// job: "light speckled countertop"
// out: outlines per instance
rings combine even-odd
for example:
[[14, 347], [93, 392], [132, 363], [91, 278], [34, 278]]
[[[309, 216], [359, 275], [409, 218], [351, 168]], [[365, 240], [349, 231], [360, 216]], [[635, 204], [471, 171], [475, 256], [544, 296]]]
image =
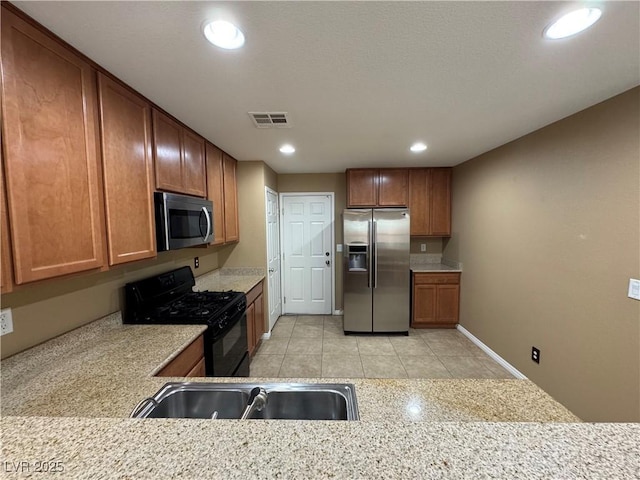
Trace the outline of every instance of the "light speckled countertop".
[[[139, 400], [150, 395], [171, 379], [151, 376], [204, 330], [204, 326], [174, 326], [122, 325], [119, 312], [2, 361], [2, 409], [1, 430], [3, 475], [37, 478], [36, 461], [61, 461], [66, 472], [45, 477], [62, 478], [274, 478], [467, 478], [486, 477], [637, 478], [640, 429], [637, 424], [581, 424], [577, 418], [528, 380], [295, 379], [291, 381], [338, 381], [355, 383], [361, 422], [345, 422], [125, 419]], [[199, 279], [198, 288], [214, 290], [214, 281], [228, 289], [249, 289], [262, 278], [250, 280], [241, 288], [223, 282], [220, 273]], [[198, 381], [248, 381], [252, 379], [206, 379]], [[283, 379], [258, 379], [263, 382]]]
[[411, 268], [410, 268], [412, 272], [422, 273], [433, 272], [461, 272], [461, 269], [453, 267], [443, 264], [411, 264]]

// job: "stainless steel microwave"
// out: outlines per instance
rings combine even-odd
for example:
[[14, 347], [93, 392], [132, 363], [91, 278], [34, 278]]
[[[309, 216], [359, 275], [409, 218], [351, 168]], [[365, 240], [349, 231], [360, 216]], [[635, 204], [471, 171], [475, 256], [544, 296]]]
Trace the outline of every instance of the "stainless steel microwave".
[[213, 205], [211, 201], [201, 198], [161, 192], [154, 192], [157, 250], [164, 251], [196, 246], [209, 243], [213, 237]]

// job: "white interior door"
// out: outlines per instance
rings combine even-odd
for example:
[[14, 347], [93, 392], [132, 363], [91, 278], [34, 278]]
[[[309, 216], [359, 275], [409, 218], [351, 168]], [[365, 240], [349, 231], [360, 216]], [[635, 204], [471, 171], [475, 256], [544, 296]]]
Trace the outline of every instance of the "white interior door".
[[282, 299], [281, 286], [280, 253], [280, 229], [278, 199], [277, 193], [269, 188], [265, 187], [266, 202], [267, 254], [267, 271], [268, 299], [269, 323], [269, 332], [271, 331], [282, 311], [281, 297]]
[[331, 314], [332, 302], [333, 251], [333, 197], [329, 194], [281, 194], [283, 234], [283, 280], [284, 300], [283, 309], [284, 313], [305, 314]]

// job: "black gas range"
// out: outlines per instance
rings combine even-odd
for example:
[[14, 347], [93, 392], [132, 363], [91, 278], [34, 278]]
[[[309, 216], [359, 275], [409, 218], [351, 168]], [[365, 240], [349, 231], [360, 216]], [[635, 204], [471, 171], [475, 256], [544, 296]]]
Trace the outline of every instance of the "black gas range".
[[206, 376], [249, 376], [249, 364], [246, 311], [246, 297], [244, 293], [231, 291], [221, 292], [194, 292], [195, 280], [190, 267], [183, 267], [150, 278], [127, 284], [125, 288], [125, 306], [123, 322], [127, 324], [200, 324], [209, 326], [204, 334]]

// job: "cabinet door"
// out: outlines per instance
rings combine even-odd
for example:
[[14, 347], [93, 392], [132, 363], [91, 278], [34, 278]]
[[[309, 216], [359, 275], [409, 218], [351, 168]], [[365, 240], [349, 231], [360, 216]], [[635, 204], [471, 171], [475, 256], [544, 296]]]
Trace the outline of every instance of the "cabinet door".
[[263, 294], [260, 294], [256, 299], [254, 303], [255, 305], [255, 326], [256, 344], [259, 344], [263, 333], [264, 333], [264, 313]]
[[430, 191], [430, 235], [437, 236], [449, 236], [451, 233], [451, 168], [431, 168]]
[[131, 91], [103, 75], [99, 73], [98, 78], [102, 140], [102, 154], [109, 260], [110, 265], [114, 265], [156, 256], [156, 246], [154, 216], [153, 193], [151, 108], [147, 102]]
[[225, 233], [225, 242], [233, 242], [239, 240], [238, 205], [237, 194], [237, 179], [236, 175], [237, 167], [237, 161], [226, 154], [223, 154], [224, 186]]
[[193, 368], [190, 372], [187, 373], [186, 377], [205, 377], [206, 375], [205, 361], [204, 357], [200, 359], [200, 360]]
[[436, 316], [438, 323], [455, 325], [458, 321], [459, 291], [459, 285], [437, 285], [437, 293]]
[[208, 195], [208, 199], [212, 201], [213, 205], [213, 216], [214, 236], [211, 245], [219, 245], [225, 243], [225, 226], [224, 203], [224, 175], [222, 151], [211, 144], [207, 142], [206, 147], [207, 181]]
[[382, 207], [402, 207], [408, 205], [408, 169], [380, 169], [378, 179], [378, 205]]
[[378, 203], [378, 169], [349, 169], [347, 172], [347, 207], [375, 207]]
[[413, 323], [417, 326], [426, 325], [436, 323], [436, 305], [437, 285], [423, 284], [421, 285], [414, 285], [413, 312]]
[[97, 144], [97, 103], [94, 73], [89, 65], [59, 43], [3, 8], [1, 17], [2, 89], [5, 165], [8, 207], [11, 227], [15, 280], [18, 284], [101, 267], [104, 263], [104, 233]]
[[410, 220], [410, 235], [415, 236], [424, 236], [429, 235], [430, 221], [430, 207], [428, 186], [430, 169], [421, 168], [419, 169], [411, 169], [409, 172], [409, 198]]
[[183, 193], [182, 162], [182, 127], [167, 116], [154, 109], [153, 114], [154, 152], [156, 183], [157, 189], [180, 193]]
[[206, 181], [205, 158], [205, 142], [203, 138], [183, 128], [183, 163], [182, 168], [184, 186], [183, 193], [201, 197], [206, 197]]
[[251, 303], [246, 309], [247, 325], [247, 333], [248, 345], [249, 355], [253, 356], [256, 345], [255, 315], [255, 303]]

